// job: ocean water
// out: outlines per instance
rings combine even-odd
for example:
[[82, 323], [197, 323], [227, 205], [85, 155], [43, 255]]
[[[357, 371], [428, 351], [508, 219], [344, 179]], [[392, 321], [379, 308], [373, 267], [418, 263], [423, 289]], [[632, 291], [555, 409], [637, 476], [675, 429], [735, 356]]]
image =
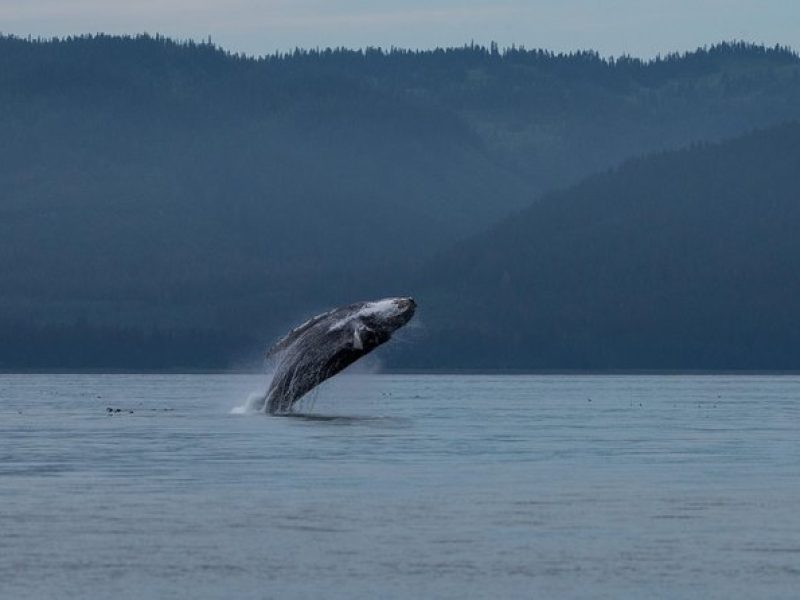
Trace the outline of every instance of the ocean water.
[[346, 376], [333, 379], [304, 408], [310, 417], [281, 418], [231, 413], [265, 383], [263, 377], [235, 375], [0, 375], [0, 598], [432, 598], [797, 598], [800, 594], [800, 378], [791, 376]]

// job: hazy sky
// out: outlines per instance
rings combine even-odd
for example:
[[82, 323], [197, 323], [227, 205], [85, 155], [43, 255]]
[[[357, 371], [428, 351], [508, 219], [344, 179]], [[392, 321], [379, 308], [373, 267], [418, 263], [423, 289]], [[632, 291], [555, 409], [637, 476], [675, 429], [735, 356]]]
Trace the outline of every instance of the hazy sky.
[[213, 41], [231, 50], [259, 54], [296, 47], [337, 46], [361, 47], [371, 45], [421, 48], [496, 40], [502, 46], [513, 44], [559, 50], [594, 48], [605, 54], [629, 54], [646, 57], [675, 50], [693, 49], [699, 45], [734, 39], [774, 44], [781, 43], [800, 49], [800, 0], [501, 0], [492, 2], [485, 0], [41, 0], [0, 0], [0, 32], [22, 35], [46, 36], [101, 32], [120, 33], [151, 32], [182, 38], [202, 39], [210, 35]]

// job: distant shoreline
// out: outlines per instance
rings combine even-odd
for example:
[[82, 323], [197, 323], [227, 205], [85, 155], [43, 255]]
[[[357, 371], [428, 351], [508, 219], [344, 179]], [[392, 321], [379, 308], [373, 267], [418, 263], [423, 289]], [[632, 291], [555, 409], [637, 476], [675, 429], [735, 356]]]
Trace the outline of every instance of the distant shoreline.
[[[388, 369], [373, 373], [365, 373], [354, 371], [349, 375], [451, 375], [474, 376], [518, 376], [522, 375], [541, 376], [800, 376], [800, 370], [683, 370], [633, 369], [593, 370], [549, 369], [545, 370], [525, 369]], [[192, 369], [184, 368], [151, 370], [117, 369], [0, 369], [0, 376], [9, 375], [239, 375], [243, 376], [266, 375], [266, 371], [237, 369]]]

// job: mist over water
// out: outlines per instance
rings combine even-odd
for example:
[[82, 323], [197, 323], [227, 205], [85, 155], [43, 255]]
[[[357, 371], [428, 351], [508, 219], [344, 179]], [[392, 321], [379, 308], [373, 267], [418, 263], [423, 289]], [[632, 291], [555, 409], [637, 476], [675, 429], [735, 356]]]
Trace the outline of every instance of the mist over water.
[[0, 598], [266, 598], [270, 597], [399, 598], [412, 597], [793, 598], [800, 583], [800, 483], [799, 377], [441, 376], [352, 375], [334, 378], [321, 387], [310, 411], [295, 419], [231, 414], [231, 410], [268, 383], [263, 376], [0, 375]]

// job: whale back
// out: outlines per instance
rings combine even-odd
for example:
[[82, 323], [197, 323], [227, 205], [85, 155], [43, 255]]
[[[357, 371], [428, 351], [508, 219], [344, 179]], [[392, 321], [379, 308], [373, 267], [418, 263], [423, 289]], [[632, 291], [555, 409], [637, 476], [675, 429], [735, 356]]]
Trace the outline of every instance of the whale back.
[[335, 314], [359, 305], [352, 305], [347, 307], [334, 309], [315, 316], [289, 331], [286, 335], [275, 343], [267, 352], [266, 357], [269, 360], [284, 351], [294, 344], [306, 333], [322, 321], [329, 318]]

